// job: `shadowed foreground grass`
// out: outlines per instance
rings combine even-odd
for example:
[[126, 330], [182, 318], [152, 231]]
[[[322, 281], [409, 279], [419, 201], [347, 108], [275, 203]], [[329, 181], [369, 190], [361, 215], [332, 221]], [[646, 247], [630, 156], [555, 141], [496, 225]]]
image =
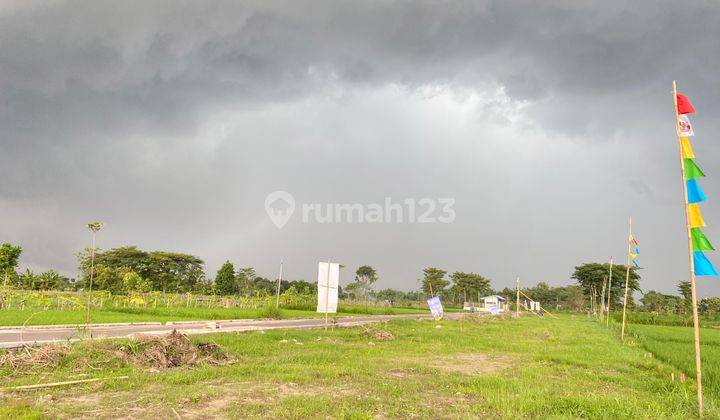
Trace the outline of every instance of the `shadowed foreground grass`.
[[[80, 343], [55, 369], [39, 368], [28, 373], [2, 370], [1, 386], [39, 383], [95, 377], [129, 375], [131, 379], [26, 392], [3, 392], [0, 396], [0, 413], [6, 417], [94, 417], [173, 418], [176, 411], [181, 418], [214, 417], [249, 418], [369, 418], [376, 417], [467, 418], [471, 417], [516, 418], [689, 418], [695, 416], [693, 383], [670, 382], [669, 375], [673, 368], [655, 358], [645, 358], [645, 350], [635, 346], [622, 346], [611, 332], [585, 317], [564, 316], [559, 319], [468, 319], [460, 321], [400, 320], [374, 327], [368, 332], [361, 327], [326, 331], [319, 330], [222, 333], [192, 338], [197, 341], [214, 341], [240, 359], [231, 366], [206, 366], [151, 372], [135, 369], [94, 350], [93, 343]], [[708, 418], [720, 417], [715, 397], [707, 395], [706, 412]], [[379, 341], [376, 330], [392, 332], [395, 338]]]

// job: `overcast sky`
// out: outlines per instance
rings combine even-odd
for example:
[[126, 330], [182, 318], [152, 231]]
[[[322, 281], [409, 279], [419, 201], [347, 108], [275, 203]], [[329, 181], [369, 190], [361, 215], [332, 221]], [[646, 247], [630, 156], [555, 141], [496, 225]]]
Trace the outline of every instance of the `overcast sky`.
[[[715, 2], [599, 2], [469, 1], [147, 1], [139, 2], [2, 0], [0, 12], [0, 239], [23, 246], [21, 267], [76, 275], [76, 253], [90, 243], [85, 224], [96, 219], [107, 223], [98, 238], [101, 249], [133, 244], [143, 249], [188, 252], [202, 257], [211, 278], [225, 259], [273, 278], [282, 258], [287, 278], [314, 280], [317, 261], [330, 258], [346, 265], [341, 282], [346, 284], [359, 264], [373, 265], [380, 275], [379, 288], [417, 289], [422, 268], [433, 265], [451, 271], [473, 271], [489, 277], [496, 289], [512, 285], [517, 274], [524, 284], [569, 284], [574, 265], [614, 257], [624, 264], [628, 216], [641, 245], [642, 288], [674, 293], [688, 266], [677, 144], [674, 132], [671, 87], [674, 78], [696, 107], [694, 144], [697, 160], [708, 176], [700, 182], [710, 200], [702, 205], [709, 239], [720, 245], [720, 8]], [[300, 210], [303, 203], [383, 203], [387, 196], [393, 200], [454, 198], [454, 223], [303, 223]], [[298, 207], [286, 226], [279, 230], [265, 213], [265, 196], [280, 189], [292, 194]], [[719, 278], [699, 278], [700, 295], [720, 294]]]

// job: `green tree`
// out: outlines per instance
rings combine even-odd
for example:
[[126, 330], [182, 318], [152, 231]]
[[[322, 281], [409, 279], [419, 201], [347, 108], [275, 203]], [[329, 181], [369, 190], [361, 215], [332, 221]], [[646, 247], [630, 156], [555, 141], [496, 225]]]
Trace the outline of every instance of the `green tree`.
[[[603, 279], [609, 272], [609, 264], [593, 263], [586, 263], [576, 267], [572, 276], [583, 288], [586, 295], [590, 297], [592, 285], [598, 291], [602, 291]], [[610, 297], [613, 307], [621, 304], [624, 294], [625, 284], [626, 266], [622, 265], [613, 265], [613, 276]], [[630, 267], [629, 286], [630, 291], [640, 291], [639, 284], [640, 277], [634, 267]], [[632, 294], [630, 292], [628, 305], [630, 305], [632, 300], [631, 298]]]
[[688, 281], [681, 281], [678, 285], [678, 291], [681, 295], [683, 299], [682, 304], [680, 308], [683, 314], [691, 313], [692, 309], [692, 284]]
[[14, 273], [16, 267], [17, 267], [22, 250], [21, 246], [14, 246], [8, 243], [3, 243], [0, 247], [0, 268], [4, 276], [4, 285], [7, 286], [11, 277], [11, 273]]
[[698, 309], [701, 314], [710, 318], [716, 318], [720, 313], [720, 298], [714, 297], [710, 298], [706, 298], [701, 300], [698, 305]]
[[35, 288], [41, 290], [66, 290], [70, 289], [70, 280], [66, 277], [60, 274], [53, 270], [49, 270], [40, 274], [41, 275], [36, 276]]
[[479, 300], [480, 297], [488, 295], [492, 293], [492, 289], [490, 286], [490, 280], [478, 274], [470, 272], [471, 273], [459, 272], [456, 271], [450, 275], [450, 278], [454, 284], [452, 289], [457, 295], [462, 296], [464, 300], [475, 301]]
[[239, 291], [243, 296], [248, 297], [252, 296], [253, 292], [253, 288], [257, 275], [255, 271], [252, 267], [245, 267], [237, 270], [236, 278], [237, 286]]
[[224, 295], [230, 295], [237, 294], [239, 290], [235, 275], [234, 267], [232, 263], [226, 261], [217, 272], [215, 279], [215, 289], [217, 294]]
[[[123, 291], [122, 276], [128, 271], [132, 271], [151, 282], [154, 290], [160, 290], [166, 292], [189, 292], [195, 290], [197, 284], [205, 279], [203, 268], [204, 262], [199, 258], [192, 255], [172, 252], [160, 251], [147, 252], [132, 246], [128, 246], [95, 253], [95, 265], [105, 267], [108, 281], [104, 288], [105, 290], [118, 291]], [[81, 282], [84, 284], [89, 276], [90, 268], [91, 250], [88, 249], [78, 254], [81, 274]]]
[[128, 272], [124, 274], [122, 279], [125, 291], [129, 293], [131, 292], [142, 293], [146, 293], [151, 291], [153, 286], [151, 282], [147, 279], [143, 279], [140, 275], [132, 271], [128, 271]]
[[676, 312], [682, 306], [682, 302], [680, 298], [676, 296], [663, 294], [651, 290], [643, 295], [640, 301], [642, 304], [642, 310], [652, 312], [671, 314]]
[[433, 267], [429, 267], [423, 270], [422, 291], [428, 295], [439, 295], [446, 290], [445, 289], [449, 283], [445, 278], [447, 271]]

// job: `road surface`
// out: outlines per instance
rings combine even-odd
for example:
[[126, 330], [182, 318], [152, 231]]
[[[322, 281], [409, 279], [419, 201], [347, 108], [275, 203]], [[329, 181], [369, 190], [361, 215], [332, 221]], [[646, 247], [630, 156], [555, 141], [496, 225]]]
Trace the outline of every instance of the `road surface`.
[[[187, 334], [203, 334], [219, 332], [235, 332], [280, 329], [303, 329], [324, 327], [325, 323], [324, 318], [310, 318], [306, 319], [262, 320], [230, 320], [169, 322], [165, 323], [155, 322], [115, 324], [97, 324], [91, 326], [92, 338], [128, 337], [137, 334], [161, 334], [168, 333], [174, 330]], [[0, 327], [0, 348], [12, 348], [28, 345], [75, 341], [87, 336], [82, 325], [55, 326]], [[384, 315], [330, 318], [330, 324], [345, 327], [395, 319], [404, 319], [430, 318], [430, 315], [414, 314], [405, 315]], [[456, 318], [463, 314], [455, 313], [446, 313], [445, 318]]]

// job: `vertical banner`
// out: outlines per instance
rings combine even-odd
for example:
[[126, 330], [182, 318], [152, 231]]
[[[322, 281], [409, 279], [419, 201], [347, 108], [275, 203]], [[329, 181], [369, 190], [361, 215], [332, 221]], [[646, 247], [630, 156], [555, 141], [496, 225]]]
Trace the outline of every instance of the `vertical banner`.
[[427, 300], [430, 310], [434, 318], [437, 319], [442, 318], [443, 314], [443, 309], [439, 296], [435, 296]]
[[318, 294], [317, 313], [337, 313], [338, 297], [339, 275], [340, 265], [336, 263], [320, 262], [318, 265]]

